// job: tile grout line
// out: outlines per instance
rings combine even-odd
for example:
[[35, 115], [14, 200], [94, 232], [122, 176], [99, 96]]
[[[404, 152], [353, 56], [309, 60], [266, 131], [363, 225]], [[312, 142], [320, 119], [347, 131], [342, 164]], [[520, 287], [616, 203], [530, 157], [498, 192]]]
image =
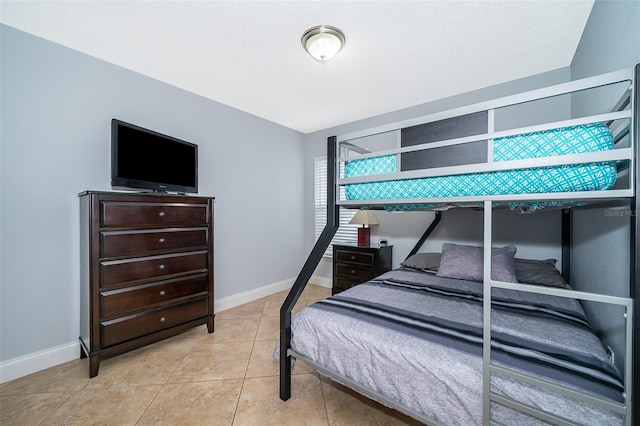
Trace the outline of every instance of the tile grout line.
[[[38, 424], [42, 424], [44, 422], [71, 400], [77, 396], [80, 392], [85, 391], [89, 383], [90, 382], [87, 382], [79, 389], [74, 392], [72, 392], [70, 396], [63, 401], [60, 405], [53, 410], [41, 420]], [[27, 395], [34, 395], [34, 393], [29, 393], [31, 394], [24, 394]], [[44, 392], [47, 393], [49, 392]]]
[[321, 377], [318, 373], [318, 377], [320, 382], [321, 390], [325, 412], [327, 420], [327, 424], [330, 426], [331, 422], [329, 416], [329, 411], [327, 406], [327, 402], [325, 392], [325, 385]]
[[[37, 424], [41, 424], [44, 422], [71, 400], [83, 390], [85, 389], [86, 385], [86, 383], [82, 388], [74, 392], [57, 407], [53, 410], [41, 420]], [[24, 394], [27, 395], [36, 395], [33, 393], [29, 394]]]
[[239, 391], [232, 420], [230, 421], [232, 426], [235, 422], [236, 417], [241, 397], [243, 389], [245, 384], [246, 378], [253, 354], [255, 346], [255, 343], [257, 336], [259, 328], [264, 312], [264, 305], [263, 307], [263, 311], [258, 321], [258, 325], [256, 329], [252, 343], [252, 346], [242, 380], [242, 384]]
[[[191, 351], [196, 347], [197, 343], [195, 343], [188, 352], [183, 355], [180, 361], [175, 363], [175, 366], [172, 371], [168, 374], [166, 379], [159, 390], [150, 401], [139, 417], [134, 424], [138, 425], [153, 403], [160, 394], [166, 387], [170, 379], [178, 368], [184, 361]], [[196, 340], [201, 340], [204, 338], [200, 338]]]

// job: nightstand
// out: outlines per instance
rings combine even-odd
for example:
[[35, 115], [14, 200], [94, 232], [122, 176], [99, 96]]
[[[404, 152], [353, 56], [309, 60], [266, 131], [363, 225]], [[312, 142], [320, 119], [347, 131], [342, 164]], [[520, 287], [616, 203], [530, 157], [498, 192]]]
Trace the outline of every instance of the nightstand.
[[392, 269], [392, 246], [380, 247], [351, 245], [349, 244], [333, 244], [333, 281], [332, 294], [335, 294], [359, 284], [367, 281]]

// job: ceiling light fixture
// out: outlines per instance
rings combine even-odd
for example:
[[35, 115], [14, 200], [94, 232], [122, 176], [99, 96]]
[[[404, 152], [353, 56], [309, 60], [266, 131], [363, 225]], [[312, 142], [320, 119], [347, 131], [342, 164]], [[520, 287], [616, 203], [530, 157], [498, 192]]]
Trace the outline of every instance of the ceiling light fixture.
[[323, 63], [333, 58], [343, 47], [346, 41], [344, 33], [336, 27], [325, 25], [319, 25], [310, 28], [303, 33], [301, 40], [302, 45], [309, 55], [318, 61]]

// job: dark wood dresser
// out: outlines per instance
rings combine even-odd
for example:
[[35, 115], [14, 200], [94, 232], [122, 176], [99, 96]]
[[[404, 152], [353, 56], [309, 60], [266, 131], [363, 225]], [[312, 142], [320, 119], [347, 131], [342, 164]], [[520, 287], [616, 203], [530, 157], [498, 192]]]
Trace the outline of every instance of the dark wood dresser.
[[392, 269], [392, 246], [380, 247], [351, 245], [343, 244], [333, 244], [333, 279], [332, 294], [335, 294], [371, 279]]
[[177, 334], [199, 325], [206, 324], [210, 333], [214, 331], [213, 238], [214, 199], [206, 197], [85, 191], [80, 194], [81, 248], [81, 318], [80, 330], [81, 358], [89, 356], [90, 378], [98, 375], [99, 361]]

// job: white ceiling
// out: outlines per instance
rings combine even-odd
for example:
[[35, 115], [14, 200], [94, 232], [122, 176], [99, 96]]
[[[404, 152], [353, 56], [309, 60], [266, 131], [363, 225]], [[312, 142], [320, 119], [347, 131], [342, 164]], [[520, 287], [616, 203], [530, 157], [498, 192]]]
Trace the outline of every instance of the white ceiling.
[[[302, 132], [306, 133], [570, 65], [593, 4], [592, 0], [384, 1], [1, 1], [0, 21], [8, 25]], [[346, 35], [346, 46], [332, 61], [322, 64], [309, 57], [301, 46], [300, 37], [307, 28], [320, 24], [338, 26]]]

